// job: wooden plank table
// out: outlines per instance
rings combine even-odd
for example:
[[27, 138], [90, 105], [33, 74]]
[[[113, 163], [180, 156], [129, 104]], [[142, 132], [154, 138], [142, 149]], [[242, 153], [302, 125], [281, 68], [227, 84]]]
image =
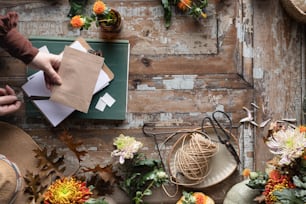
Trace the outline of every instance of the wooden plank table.
[[[279, 1], [249, 0], [233, 1], [229, 0], [209, 1], [208, 18], [198, 23], [187, 16], [174, 14], [171, 27], [167, 30], [164, 25], [162, 8], [159, 0], [121, 0], [105, 1], [109, 6], [117, 9], [123, 17], [123, 28], [119, 34], [104, 34], [93, 25], [88, 31], [71, 30], [67, 16], [69, 9], [68, 1], [62, 0], [51, 3], [47, 1], [5, 0], [0, 2], [0, 15], [10, 10], [18, 11], [20, 18], [18, 28], [25, 36], [62, 37], [79, 37], [98, 39], [118, 39], [129, 40], [131, 46], [129, 70], [127, 119], [121, 122], [84, 119], [71, 119], [62, 123], [59, 127], [53, 128], [45, 121], [40, 118], [25, 118], [25, 108], [13, 115], [1, 118], [21, 127], [31, 135], [40, 146], [55, 147], [64, 154], [67, 150], [59, 141], [57, 136], [65, 128], [77, 139], [82, 139], [90, 153], [90, 158], [86, 159], [89, 165], [97, 162], [106, 163], [110, 161], [109, 153], [113, 150], [112, 141], [121, 133], [135, 137], [143, 142], [147, 148], [143, 151], [149, 156], [157, 157], [154, 141], [142, 135], [141, 128], [144, 123], [151, 122], [156, 123], [160, 127], [175, 129], [198, 127], [204, 117], [216, 110], [223, 110], [229, 114], [234, 123], [236, 136], [239, 137], [239, 120], [246, 116], [243, 106], [253, 109], [250, 105], [254, 101], [260, 108], [255, 114], [257, 123], [269, 118], [278, 119], [284, 117], [292, 117], [302, 121], [302, 100], [304, 88], [305, 44], [304, 26], [291, 19], [282, 8]], [[242, 149], [240, 153], [245, 165], [251, 163], [251, 168], [263, 169], [265, 161], [271, 157], [261, 139], [266, 130], [258, 128], [252, 128], [252, 137], [246, 141], [253, 150]], [[0, 85], [9, 84], [19, 88], [25, 81], [25, 66], [18, 60], [14, 59], [2, 50], [0, 54]], [[215, 199], [217, 203], [221, 203], [230, 187], [241, 179], [238, 171], [219, 185], [202, 190]], [[173, 203], [177, 198], [169, 198], [161, 191], [161, 197], [165, 203]], [[161, 203], [153, 199], [149, 203]], [[89, 0], [89, 6], [95, 1]], [[159, 138], [160, 142], [165, 138]], [[169, 147], [174, 143], [169, 143]]]

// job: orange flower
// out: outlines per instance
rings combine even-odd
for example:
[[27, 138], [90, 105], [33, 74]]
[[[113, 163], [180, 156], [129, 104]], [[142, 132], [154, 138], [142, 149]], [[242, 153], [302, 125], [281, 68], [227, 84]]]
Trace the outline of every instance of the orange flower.
[[306, 126], [300, 126], [300, 133], [306, 132]]
[[86, 187], [86, 183], [81, 181], [79, 181], [74, 178], [70, 178], [64, 177], [65, 178], [58, 179], [49, 186], [47, 190], [44, 194], [44, 204], [68, 204], [66, 203], [82, 204], [86, 202], [90, 197], [92, 193], [88, 187]]
[[204, 194], [200, 192], [197, 192], [193, 193], [193, 195], [196, 199], [196, 204], [205, 204], [207, 199], [207, 196]]
[[280, 172], [277, 170], [272, 170], [269, 175], [269, 179], [270, 178], [275, 181], [275, 180], [279, 180], [279, 179], [281, 176]]
[[191, 7], [192, 0], [180, 0], [177, 5], [180, 10], [184, 11]]
[[93, 11], [96, 15], [100, 15], [104, 13], [107, 7], [106, 6], [104, 2], [99, 0], [95, 2], [93, 6]]
[[249, 177], [251, 172], [251, 170], [247, 168], [243, 170], [242, 175], [245, 177]]
[[280, 200], [274, 195], [275, 190], [276, 191], [280, 191], [287, 188], [295, 188], [295, 186], [292, 182], [289, 175], [283, 175], [278, 171], [273, 169], [269, 175], [269, 178], [265, 186], [265, 189], [262, 194], [265, 196], [265, 203], [268, 204], [273, 204]]
[[79, 15], [77, 15], [73, 17], [70, 22], [72, 26], [72, 27], [77, 28], [82, 28], [84, 26], [85, 22], [85, 20]]

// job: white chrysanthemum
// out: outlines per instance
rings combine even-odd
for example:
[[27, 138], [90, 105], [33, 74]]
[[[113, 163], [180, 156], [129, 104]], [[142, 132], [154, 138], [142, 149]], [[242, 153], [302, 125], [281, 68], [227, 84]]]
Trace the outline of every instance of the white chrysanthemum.
[[293, 129], [295, 128], [288, 127], [287, 129], [283, 130], [279, 130], [278, 132], [274, 133], [272, 139], [266, 142], [266, 143], [269, 148], [270, 148], [270, 152], [281, 157], [280, 158], [279, 164], [282, 165], [288, 165], [297, 158], [301, 156], [303, 153], [305, 147], [306, 149], [306, 140], [305, 133], [300, 133], [300, 132], [299, 128]]
[[116, 138], [114, 142], [114, 144], [117, 148], [117, 149], [113, 151], [111, 155], [114, 156], [119, 156], [119, 160], [120, 164], [123, 164], [125, 161], [125, 159], [131, 159], [135, 156], [133, 155], [138, 152], [138, 151], [143, 145], [141, 142], [137, 141], [136, 141], [134, 137], [126, 136], [125, 136], [122, 134], [120, 134], [119, 137]]

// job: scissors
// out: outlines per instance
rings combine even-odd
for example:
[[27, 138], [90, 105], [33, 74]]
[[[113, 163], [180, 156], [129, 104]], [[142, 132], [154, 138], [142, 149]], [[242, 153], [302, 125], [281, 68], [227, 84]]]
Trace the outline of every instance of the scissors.
[[[232, 122], [229, 116], [229, 115], [222, 111], [219, 111], [219, 110], [212, 113], [212, 117], [207, 117], [203, 118], [201, 128], [203, 133], [205, 130], [204, 125], [207, 120], [211, 125], [214, 131], [217, 136], [220, 143], [225, 145], [228, 150], [233, 156], [237, 163], [238, 164], [240, 163], [240, 159], [235, 149], [231, 143], [230, 142], [230, 137], [232, 129]], [[229, 123], [229, 131], [226, 130], [217, 119], [216, 114], [221, 114], [226, 117]]]
[[24, 97], [24, 95], [22, 91], [19, 91], [16, 95], [18, 101], [25, 102], [35, 100], [49, 100], [50, 98], [50, 96], [34, 96]]

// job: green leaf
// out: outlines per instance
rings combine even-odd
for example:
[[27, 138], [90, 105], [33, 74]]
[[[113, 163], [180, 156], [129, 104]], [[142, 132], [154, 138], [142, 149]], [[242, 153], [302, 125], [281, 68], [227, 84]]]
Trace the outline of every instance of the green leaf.
[[293, 179], [294, 185], [297, 187], [301, 188], [306, 189], [306, 182], [302, 182], [302, 180], [299, 180], [301, 179], [297, 176], [294, 176]]
[[109, 202], [105, 201], [105, 198], [101, 198], [95, 199], [91, 198], [84, 203], [86, 204], [109, 204], [107, 203]]
[[305, 204], [306, 202], [306, 190], [300, 190], [296, 192], [296, 196], [301, 199], [302, 199]]
[[145, 185], [146, 182], [152, 180], [154, 180], [155, 176], [155, 172], [154, 170], [150, 172], [149, 172], [142, 176], [140, 180], [139, 179], [139, 183], [141, 186]]
[[193, 192], [189, 192], [183, 191], [183, 199], [182, 204], [195, 204], [196, 202], [196, 201], [195, 197], [192, 196]]
[[143, 195], [150, 196], [148, 195], [152, 195], [152, 191], [150, 189], [146, 189], [143, 193]]
[[169, 28], [171, 24], [172, 13], [170, 5], [168, 0], [161, 0], [162, 6], [163, 4], [164, 12], [164, 16], [165, 24], [166, 28]]
[[273, 195], [276, 196], [279, 201], [283, 204], [304, 204], [304, 202], [295, 195], [295, 190], [293, 189], [284, 189], [280, 191], [275, 191], [274, 190]]
[[73, 16], [78, 15], [82, 15], [85, 7], [86, 7], [88, 0], [69, 0], [70, 8], [69, 12], [67, 16], [68, 17], [72, 18]]

